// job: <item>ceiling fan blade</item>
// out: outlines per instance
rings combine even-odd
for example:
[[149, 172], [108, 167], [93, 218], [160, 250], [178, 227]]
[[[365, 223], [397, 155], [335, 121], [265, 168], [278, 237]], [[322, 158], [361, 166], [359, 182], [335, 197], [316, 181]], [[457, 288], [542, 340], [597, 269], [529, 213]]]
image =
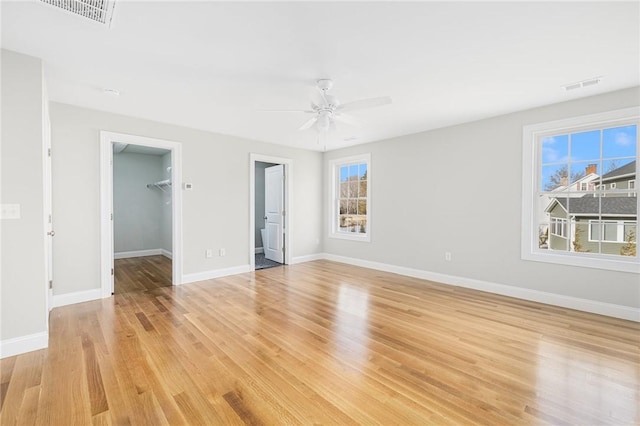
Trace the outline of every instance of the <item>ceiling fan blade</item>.
[[336, 120], [336, 121], [353, 126], [359, 127], [360, 126], [360, 122], [351, 116], [344, 114], [335, 112], [332, 117]]
[[336, 108], [336, 111], [349, 111], [370, 108], [391, 104], [393, 100], [388, 96], [384, 96], [386, 97], [381, 97], [365, 99], [349, 102], [341, 105]]
[[261, 110], [257, 110], [260, 112], [293, 112], [312, 113], [312, 114], [316, 113], [316, 111], [310, 110], [287, 110], [281, 109], [283, 110], [269, 109], [263, 109]]
[[298, 130], [303, 131], [301, 130], [306, 130], [312, 127], [316, 122], [318, 118], [317, 116], [314, 116], [303, 124]]

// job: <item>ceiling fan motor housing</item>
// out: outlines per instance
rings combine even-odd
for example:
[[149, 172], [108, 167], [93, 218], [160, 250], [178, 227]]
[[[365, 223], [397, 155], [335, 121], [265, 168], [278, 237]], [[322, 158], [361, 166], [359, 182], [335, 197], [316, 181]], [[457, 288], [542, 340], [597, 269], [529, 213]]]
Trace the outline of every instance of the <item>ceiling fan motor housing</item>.
[[326, 92], [327, 91], [331, 89], [333, 85], [333, 81], [329, 79], [321, 79], [317, 81], [317, 85], [319, 89]]

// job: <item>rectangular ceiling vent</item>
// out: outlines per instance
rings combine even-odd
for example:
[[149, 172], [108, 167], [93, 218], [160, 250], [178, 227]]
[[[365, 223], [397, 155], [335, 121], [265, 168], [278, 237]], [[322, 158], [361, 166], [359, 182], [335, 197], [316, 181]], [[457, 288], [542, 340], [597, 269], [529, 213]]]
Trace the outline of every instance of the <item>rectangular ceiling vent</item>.
[[574, 90], [591, 86], [596, 85], [600, 83], [603, 77], [602, 76], [598, 76], [593, 78], [577, 82], [567, 84], [562, 86], [565, 90], [566, 91]]
[[110, 28], [115, 5], [115, 0], [41, 0], [42, 2], [62, 9], [69, 13], [83, 17], [95, 22], [102, 24]]

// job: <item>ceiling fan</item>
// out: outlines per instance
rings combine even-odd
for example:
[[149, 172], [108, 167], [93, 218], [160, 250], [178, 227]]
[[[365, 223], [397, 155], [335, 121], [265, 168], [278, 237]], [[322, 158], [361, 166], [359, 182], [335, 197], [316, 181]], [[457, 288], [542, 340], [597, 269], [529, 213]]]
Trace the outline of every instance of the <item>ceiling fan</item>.
[[331, 130], [335, 130], [335, 123], [339, 122], [355, 126], [359, 123], [352, 117], [344, 113], [346, 112], [376, 107], [391, 104], [392, 100], [389, 96], [363, 99], [341, 104], [335, 96], [328, 94], [333, 85], [333, 81], [329, 79], [319, 79], [316, 84], [317, 94], [311, 101], [311, 110], [268, 110], [272, 112], [300, 112], [314, 115], [301, 125], [298, 130], [306, 130], [314, 127], [318, 132], [327, 132]]

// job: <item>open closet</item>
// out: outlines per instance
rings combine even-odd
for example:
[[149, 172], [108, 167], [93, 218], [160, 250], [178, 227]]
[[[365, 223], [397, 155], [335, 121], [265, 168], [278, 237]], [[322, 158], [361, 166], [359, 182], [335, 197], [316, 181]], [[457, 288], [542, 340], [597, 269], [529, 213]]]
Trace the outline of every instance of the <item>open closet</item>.
[[172, 285], [172, 183], [171, 150], [135, 145], [113, 143], [113, 202], [114, 294], [135, 291], [143, 291]]

